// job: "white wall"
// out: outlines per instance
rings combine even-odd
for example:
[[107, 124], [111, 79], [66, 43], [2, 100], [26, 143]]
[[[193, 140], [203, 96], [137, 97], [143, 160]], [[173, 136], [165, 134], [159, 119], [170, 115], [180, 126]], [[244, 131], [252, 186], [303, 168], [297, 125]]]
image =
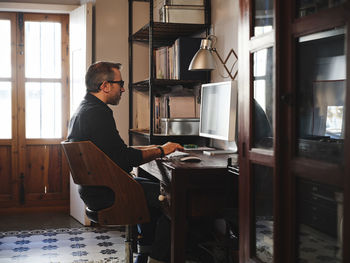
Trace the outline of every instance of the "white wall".
[[[212, 20], [212, 33], [217, 36], [217, 40], [216, 47], [219, 54], [224, 61], [232, 47], [237, 54], [238, 52], [237, 48], [238, 46], [238, 25], [239, 9], [238, 0], [211, 0]], [[230, 79], [223, 66], [222, 65], [218, 65], [217, 69], [212, 72], [211, 76], [212, 82], [228, 81]], [[233, 62], [230, 57], [230, 59], [227, 64], [228, 68], [230, 69]], [[219, 64], [220, 62], [218, 59], [217, 61]]]
[[[129, 113], [129, 93], [127, 89], [128, 85], [128, 5], [128, 1], [124, 0], [96, 0], [95, 7], [95, 61], [113, 61], [123, 63], [122, 77], [125, 81], [126, 92], [122, 96], [119, 106], [111, 106], [120, 134], [126, 143], [128, 143]], [[133, 75], [143, 76], [139, 79], [133, 79], [136, 81], [146, 77], [148, 72], [148, 59], [147, 46], [143, 45], [135, 48], [134, 53], [135, 59], [139, 67], [134, 68], [135, 74]], [[144, 9], [149, 7], [147, 4], [143, 3], [136, 6], [138, 15], [135, 18], [135, 27], [139, 28], [144, 25], [147, 21], [146, 13]], [[143, 52], [139, 50], [143, 48]]]

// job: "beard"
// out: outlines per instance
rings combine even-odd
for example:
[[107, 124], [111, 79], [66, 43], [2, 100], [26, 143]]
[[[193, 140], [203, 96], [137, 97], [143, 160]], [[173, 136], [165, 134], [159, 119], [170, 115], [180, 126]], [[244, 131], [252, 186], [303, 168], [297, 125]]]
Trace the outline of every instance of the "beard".
[[110, 98], [109, 102], [108, 100], [108, 104], [114, 105], [118, 105], [121, 99], [121, 94], [116, 94], [113, 98]]

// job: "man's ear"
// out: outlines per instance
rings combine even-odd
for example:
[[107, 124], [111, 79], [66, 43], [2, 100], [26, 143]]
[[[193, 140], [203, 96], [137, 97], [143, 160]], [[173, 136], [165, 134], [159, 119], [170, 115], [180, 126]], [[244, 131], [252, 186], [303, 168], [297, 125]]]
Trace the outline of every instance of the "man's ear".
[[101, 91], [108, 93], [110, 90], [110, 86], [108, 82], [107, 81], [103, 81], [103, 82], [100, 87]]

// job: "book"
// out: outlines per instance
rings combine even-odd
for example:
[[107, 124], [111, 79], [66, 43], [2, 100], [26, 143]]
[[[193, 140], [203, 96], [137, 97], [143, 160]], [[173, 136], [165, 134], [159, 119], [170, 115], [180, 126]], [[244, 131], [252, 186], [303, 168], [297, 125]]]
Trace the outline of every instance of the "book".
[[155, 62], [156, 78], [159, 79], [164, 79], [168, 78], [168, 71], [167, 73], [168, 66], [168, 47], [164, 47], [157, 49], [155, 52]]

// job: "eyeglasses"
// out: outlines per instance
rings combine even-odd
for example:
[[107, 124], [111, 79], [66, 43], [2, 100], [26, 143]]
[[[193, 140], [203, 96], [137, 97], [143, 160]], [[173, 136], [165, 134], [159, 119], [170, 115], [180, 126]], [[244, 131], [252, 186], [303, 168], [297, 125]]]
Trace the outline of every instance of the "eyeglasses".
[[118, 83], [122, 89], [124, 86], [124, 81], [123, 80], [117, 81], [115, 81], [111, 80], [113, 81], [108, 81], [106, 82], [113, 83]]
[[[124, 81], [123, 80], [117, 81], [109, 80], [106, 82], [113, 83], [118, 83], [122, 89], [124, 86]], [[99, 84], [99, 88], [103, 83], [103, 82]]]

